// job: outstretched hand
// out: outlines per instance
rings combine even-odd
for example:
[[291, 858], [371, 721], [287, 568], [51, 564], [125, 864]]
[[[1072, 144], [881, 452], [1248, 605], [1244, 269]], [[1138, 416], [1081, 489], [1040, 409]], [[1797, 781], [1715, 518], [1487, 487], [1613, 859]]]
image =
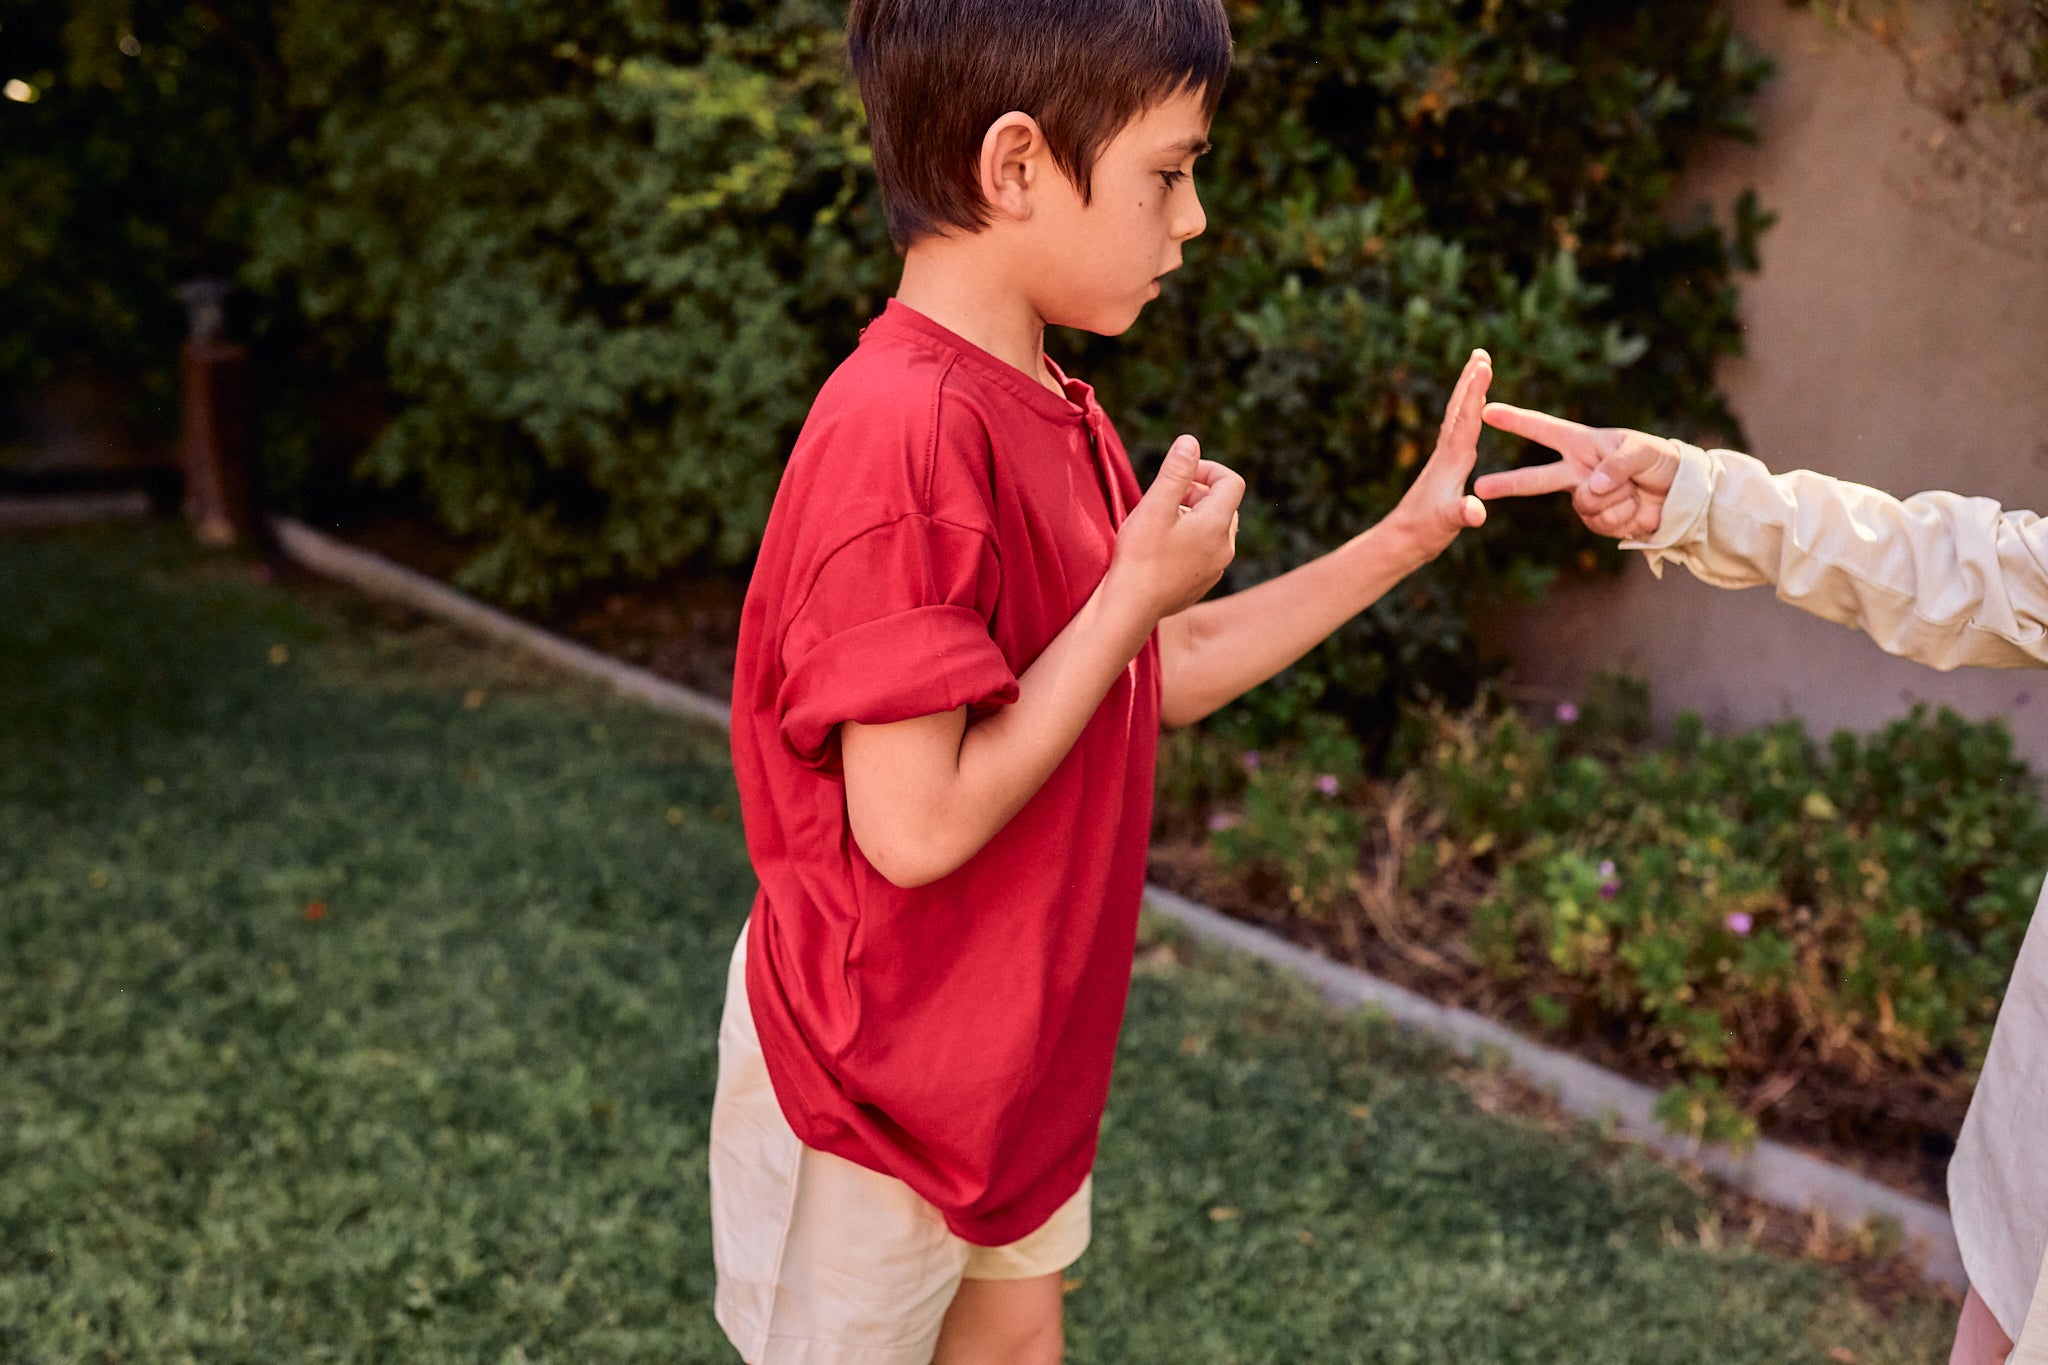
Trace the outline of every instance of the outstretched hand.
[[1646, 539], [1660, 528], [1664, 505], [1680, 465], [1678, 446], [1668, 439], [1622, 428], [1594, 428], [1543, 413], [1496, 403], [1484, 407], [1484, 423], [1549, 447], [1563, 458], [1551, 464], [1525, 467], [1482, 476], [1474, 490], [1484, 500], [1572, 491], [1574, 508], [1588, 528], [1601, 535], [1625, 539]]
[[1450, 544], [1462, 530], [1483, 526], [1487, 513], [1482, 500], [1468, 493], [1466, 487], [1476, 464], [1478, 437], [1482, 429], [1482, 412], [1493, 373], [1488, 352], [1476, 349], [1469, 357], [1448, 405], [1434, 452], [1390, 518], [1406, 524], [1432, 557]]

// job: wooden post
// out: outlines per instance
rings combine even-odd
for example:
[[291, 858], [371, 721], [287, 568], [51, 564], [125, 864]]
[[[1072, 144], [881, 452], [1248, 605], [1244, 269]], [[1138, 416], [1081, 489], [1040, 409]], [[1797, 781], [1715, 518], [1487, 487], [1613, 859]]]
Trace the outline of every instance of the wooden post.
[[256, 530], [249, 462], [248, 384], [249, 349], [225, 339], [222, 306], [231, 287], [226, 281], [209, 279], [190, 282], [178, 291], [191, 313], [192, 335], [182, 349], [183, 428], [179, 452], [185, 487], [185, 514], [203, 544], [225, 546], [250, 541]]

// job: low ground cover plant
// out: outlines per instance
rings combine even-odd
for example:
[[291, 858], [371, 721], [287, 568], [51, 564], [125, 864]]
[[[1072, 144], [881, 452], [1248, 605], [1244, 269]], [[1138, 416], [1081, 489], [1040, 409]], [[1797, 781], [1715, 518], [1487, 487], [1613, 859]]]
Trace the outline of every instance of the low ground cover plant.
[[1503, 706], [1413, 712], [1393, 756], [1400, 781], [1363, 782], [1343, 745], [1313, 730], [1301, 744], [1231, 756], [1228, 742], [1187, 740], [1169, 748], [1163, 792], [1169, 823], [1197, 804], [1213, 861], [1304, 921], [1353, 938], [1369, 929], [1440, 974], [1491, 986], [1527, 1024], [1558, 1034], [1600, 1037], [1669, 1080], [1666, 1121], [1711, 1139], [1751, 1140], [1758, 1115], [1801, 1085], [1861, 1093], [1902, 1083], [1953, 1115], [1982, 1055], [2048, 859], [2048, 815], [2004, 725], [1921, 708], [1866, 738], [1842, 732], [1818, 743], [1795, 721], [1722, 737], [1686, 715], [1662, 741], [1649, 740], [1648, 697], [1640, 686], [1618, 683], [1541, 725]]

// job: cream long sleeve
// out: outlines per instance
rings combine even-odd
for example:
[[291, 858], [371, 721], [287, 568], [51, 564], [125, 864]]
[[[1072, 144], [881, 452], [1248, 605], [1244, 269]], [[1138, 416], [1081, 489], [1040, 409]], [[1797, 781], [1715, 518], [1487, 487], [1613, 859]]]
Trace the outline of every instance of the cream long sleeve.
[[1654, 571], [1673, 560], [1716, 587], [1775, 586], [1779, 598], [1813, 614], [1866, 632], [1883, 650], [1935, 667], [2048, 667], [2048, 523], [2030, 511], [2004, 511], [1996, 501], [1933, 491], [1901, 500], [1874, 489], [1805, 471], [1775, 475], [1748, 455], [1682, 446], [1681, 464], [1655, 537], [1628, 546], [1644, 550]]
[[[1748, 455], [1686, 447], [1656, 536], [1628, 545], [1645, 552], [1654, 572], [1675, 561], [1709, 584], [1727, 587], [1774, 585], [1778, 598], [1813, 614], [1863, 631], [1886, 651], [1936, 667], [2048, 667], [2048, 520], [1986, 500], [1935, 491], [1900, 500], [1873, 489], [1801, 470], [1775, 475]], [[2048, 1365], [2048, 927], [2048, 916], [2038, 904], [1999, 1014], [1986, 1060], [1949, 1171], [1949, 1199], [1965, 1266], [1984, 1302], [2017, 1345], [2012, 1360]]]

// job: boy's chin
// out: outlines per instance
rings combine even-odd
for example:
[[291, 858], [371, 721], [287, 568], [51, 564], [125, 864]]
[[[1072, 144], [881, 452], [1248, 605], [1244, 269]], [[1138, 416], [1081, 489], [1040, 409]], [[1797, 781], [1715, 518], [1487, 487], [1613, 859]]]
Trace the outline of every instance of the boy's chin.
[[1112, 338], [1120, 336], [1133, 327], [1144, 309], [1143, 302], [1124, 310], [1096, 310], [1084, 315], [1076, 315], [1070, 318], [1048, 318], [1049, 323]]

